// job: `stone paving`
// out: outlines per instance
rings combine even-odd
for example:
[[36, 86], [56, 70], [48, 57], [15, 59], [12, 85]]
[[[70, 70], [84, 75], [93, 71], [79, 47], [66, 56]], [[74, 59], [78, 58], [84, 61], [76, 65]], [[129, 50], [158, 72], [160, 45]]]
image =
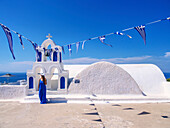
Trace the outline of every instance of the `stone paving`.
[[115, 104], [111, 103], [105, 104], [97, 104], [93, 103], [89, 104], [64, 103], [50, 103], [46, 104], [30, 103], [8, 102], [0, 102], [0, 128], [40, 128], [38, 127], [45, 128], [47, 127], [52, 128], [104, 128], [102, 127], [109, 128], [162, 128], [169, 128], [170, 124], [170, 103], [160, 103], [126, 104]]

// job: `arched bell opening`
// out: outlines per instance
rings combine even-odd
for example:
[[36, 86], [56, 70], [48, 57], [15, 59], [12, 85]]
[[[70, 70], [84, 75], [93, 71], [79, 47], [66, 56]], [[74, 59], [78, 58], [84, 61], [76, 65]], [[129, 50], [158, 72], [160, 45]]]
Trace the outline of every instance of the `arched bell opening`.
[[57, 62], [58, 58], [57, 57], [57, 52], [55, 50], [53, 53], [53, 61], [56, 62]]
[[51, 44], [50, 44], [46, 45], [46, 47], [44, 49], [44, 61], [51, 61], [52, 60], [51, 56], [52, 58], [52, 53]]

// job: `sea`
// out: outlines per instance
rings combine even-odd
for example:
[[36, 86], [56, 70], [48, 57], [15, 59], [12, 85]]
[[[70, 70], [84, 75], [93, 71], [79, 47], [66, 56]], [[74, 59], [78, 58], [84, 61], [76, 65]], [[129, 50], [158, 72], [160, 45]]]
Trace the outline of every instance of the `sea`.
[[[17, 81], [23, 80], [27, 80], [27, 78], [26, 73], [9, 73], [15, 76], [9, 78], [9, 79], [2, 77], [0, 77], [0, 85], [4, 83], [13, 84], [18, 84], [20, 83]], [[170, 73], [164, 73], [164, 75], [166, 79], [169, 78], [170, 78]], [[8, 73], [3, 73], [5, 72], [1, 73], [0, 72], [0, 76], [7, 74]]]
[[[12, 77], [8, 78], [0, 77], [0, 85], [2, 85], [4, 83], [13, 84], [17, 85], [21, 83], [18, 82], [21, 80], [27, 80], [27, 78], [26, 73], [9, 73], [8, 71], [9, 74], [14, 75]], [[0, 76], [7, 74], [7, 72], [4, 72], [2, 73], [1, 71]]]

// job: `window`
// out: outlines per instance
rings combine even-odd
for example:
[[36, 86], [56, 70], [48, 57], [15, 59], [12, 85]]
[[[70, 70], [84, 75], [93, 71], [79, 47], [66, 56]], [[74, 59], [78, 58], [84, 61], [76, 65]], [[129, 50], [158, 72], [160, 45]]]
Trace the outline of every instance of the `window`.
[[60, 89], [65, 89], [65, 78], [63, 77], [61, 77], [60, 82]]
[[30, 77], [29, 80], [29, 89], [33, 88], [33, 77]]

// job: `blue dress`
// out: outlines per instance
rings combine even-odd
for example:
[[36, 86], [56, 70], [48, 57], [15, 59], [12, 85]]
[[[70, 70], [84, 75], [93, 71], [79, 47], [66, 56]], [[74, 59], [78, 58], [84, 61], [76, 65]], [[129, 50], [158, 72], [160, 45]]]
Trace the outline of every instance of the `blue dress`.
[[46, 86], [43, 81], [40, 80], [39, 85], [39, 94], [40, 104], [46, 104]]

